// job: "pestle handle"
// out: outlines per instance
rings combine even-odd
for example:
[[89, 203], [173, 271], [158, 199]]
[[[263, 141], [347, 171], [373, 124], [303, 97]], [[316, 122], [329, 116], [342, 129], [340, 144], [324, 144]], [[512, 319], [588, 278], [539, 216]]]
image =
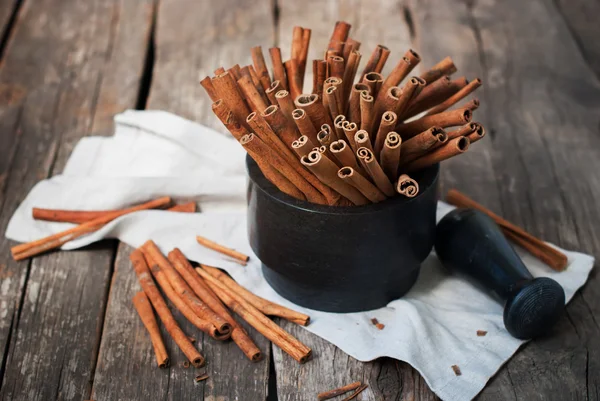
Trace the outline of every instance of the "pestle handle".
[[436, 252], [443, 265], [450, 270], [467, 275], [494, 293], [505, 302], [504, 315], [504, 324], [511, 335], [521, 339], [533, 338], [546, 333], [558, 320], [564, 309], [565, 299], [564, 290], [557, 282], [549, 278], [534, 278], [528, 270], [494, 221], [482, 212], [471, 209], [456, 209], [446, 215], [438, 224], [435, 243]]

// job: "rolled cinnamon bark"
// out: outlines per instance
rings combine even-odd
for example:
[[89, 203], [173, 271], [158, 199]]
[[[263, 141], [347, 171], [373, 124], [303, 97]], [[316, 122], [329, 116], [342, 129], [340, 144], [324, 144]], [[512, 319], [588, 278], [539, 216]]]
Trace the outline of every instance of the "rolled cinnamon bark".
[[368, 148], [369, 150], [373, 151], [373, 150], [370, 138], [368, 132], [364, 130], [360, 130], [356, 132], [355, 137], [355, 141], [357, 148], [364, 147]]
[[482, 81], [478, 78], [476, 78], [444, 101], [431, 109], [426, 113], [426, 116], [437, 114], [442, 112], [446, 110], [467, 96], [478, 88], [482, 85]]
[[305, 94], [297, 97], [294, 102], [297, 108], [303, 109], [313, 123], [316, 128], [320, 127], [324, 124], [328, 124], [329, 126], [333, 126], [333, 122], [328, 113], [325, 109], [323, 105], [320, 101], [319, 96], [315, 94]]
[[139, 291], [132, 299], [134, 306], [149, 334], [153, 347], [159, 368], [166, 368], [169, 364], [169, 358], [152, 308], [148, 299], [144, 291]]
[[288, 85], [289, 91], [293, 99], [296, 99], [302, 92], [302, 87], [301, 82], [302, 78], [300, 75], [298, 60], [294, 59], [290, 59], [284, 63], [284, 67], [286, 71], [286, 75], [288, 80]]
[[402, 170], [409, 172], [419, 170], [425, 168], [459, 154], [466, 152], [470, 143], [469, 139], [465, 137], [459, 137], [449, 141], [444, 145], [431, 152], [426, 154], [403, 166]]
[[481, 139], [485, 136], [485, 131], [484, 127], [480, 124], [476, 122], [475, 124], [474, 122], [475, 128], [475, 130], [471, 133], [465, 136], [469, 139], [469, 140], [471, 144]]
[[299, 133], [296, 126], [293, 122], [286, 118], [279, 107], [275, 105], [271, 105], [265, 109], [261, 115], [277, 135], [284, 142], [286, 146], [291, 147], [292, 142], [300, 137]]
[[339, 94], [338, 87], [334, 86], [329, 86], [325, 91], [324, 95], [327, 100], [327, 105], [331, 118], [334, 119], [339, 115], [343, 114], [341, 111], [341, 95]]
[[396, 188], [397, 192], [405, 196], [410, 198], [414, 197], [418, 194], [419, 190], [419, 186], [416, 180], [412, 179], [411, 177], [406, 174], [401, 174], [396, 183]]
[[386, 196], [374, 185], [367, 179], [353, 168], [348, 166], [344, 166], [338, 170], [338, 176], [343, 180], [354, 187], [358, 190], [368, 199], [373, 203], [377, 203], [382, 201], [386, 199]]
[[[362, 55], [356, 50], [352, 50], [349, 54], [348, 58], [344, 58], [347, 60], [345, 67], [343, 78], [343, 90], [341, 94], [342, 104], [342, 112], [344, 113], [347, 107], [351, 89], [354, 82], [355, 78]], [[345, 46], [348, 47], [348, 44]]]
[[370, 72], [365, 74], [360, 83], [366, 84], [369, 89], [369, 93], [375, 98], [376, 98], [383, 83], [383, 76], [379, 73], [374, 72]]
[[380, 157], [382, 167], [391, 182], [395, 182], [398, 176], [398, 169], [400, 164], [401, 150], [402, 139], [397, 133], [392, 131], [387, 134]]
[[229, 71], [233, 76], [236, 81], [240, 79], [242, 75], [241, 74], [241, 69], [239, 65], [240, 64], [235, 64], [235, 65], [228, 69], [227, 71]]
[[358, 126], [354, 123], [352, 123], [347, 121], [343, 123], [343, 128], [345, 136], [353, 152], [354, 152], [358, 149], [356, 145], [355, 140], [354, 138], [356, 133], [358, 130]]
[[336, 77], [342, 79], [344, 74], [345, 63], [343, 58], [339, 56], [330, 56], [327, 60], [328, 73], [328, 77]]
[[303, 109], [295, 109], [292, 113], [292, 117], [297, 127], [301, 134], [305, 136], [309, 139], [311, 143], [315, 144], [319, 143], [317, 136], [317, 131]]
[[339, 140], [334, 142], [329, 145], [329, 149], [331, 153], [337, 161], [339, 161], [338, 165], [343, 166], [347, 166], [351, 167], [355, 170], [362, 175], [367, 175], [363, 168], [359, 165], [354, 152], [344, 140]]
[[275, 303], [269, 301], [256, 295], [240, 285], [229, 276], [218, 269], [210, 266], [202, 265], [202, 267], [206, 272], [220, 281], [226, 286], [240, 296], [265, 315], [280, 317], [289, 321], [306, 327], [310, 321], [310, 317], [302, 313], [290, 309]]
[[274, 47], [269, 49], [269, 52], [272, 64], [273, 72], [273, 79], [279, 81], [282, 88], [280, 89], [286, 90], [288, 89], [287, 80], [285, 73], [285, 69], [282, 60], [281, 51], [279, 47]]
[[322, 128], [317, 135], [318, 142], [322, 145], [329, 147], [330, 143], [337, 139], [333, 138], [331, 132], [332, 132], [331, 127], [329, 127], [326, 123]]
[[278, 102], [275, 96], [276, 93], [282, 90], [284, 90], [279, 80], [276, 80], [272, 81], [271, 86], [265, 92], [266, 95], [270, 103], [277, 106]]
[[195, 270], [206, 282], [217, 295], [228, 307], [245, 320], [262, 334], [299, 362], [304, 364], [310, 357], [313, 351], [277, 325], [258, 310], [238, 294], [231, 290], [219, 280], [213, 277], [200, 267]]
[[433, 115], [423, 117], [419, 119], [406, 123], [397, 125], [396, 130], [404, 139], [408, 139], [433, 126], [438, 126], [442, 128], [463, 125], [471, 121], [472, 117], [472, 112], [467, 109], [457, 109], [455, 110], [447, 111]]
[[301, 83], [303, 87], [308, 53], [311, 36], [311, 29], [303, 28], [302, 35], [302, 40], [301, 49], [299, 55], [299, 68], [302, 81]]
[[[254, 131], [256, 135], [272, 149], [276, 151], [289, 162], [295, 159], [295, 155], [291, 150], [290, 146], [286, 145], [283, 140], [272, 128], [263, 117], [255, 112], [248, 114], [247, 122]], [[244, 135], [249, 133], [248, 131], [244, 131]]]
[[254, 111], [261, 112], [265, 110], [269, 105], [268, 99], [264, 98], [260, 94], [249, 76], [242, 76], [237, 82], [243, 95], [248, 102], [250, 106]]
[[367, 85], [358, 83], [352, 86], [348, 108], [347, 117], [349, 121], [353, 122], [360, 126], [361, 122], [360, 95], [362, 91], [367, 91], [367, 95], [369, 89]]
[[398, 116], [398, 112], [401, 105], [401, 99], [403, 91], [400, 87], [390, 87], [385, 95], [381, 93], [376, 99], [373, 116], [374, 122], [372, 130], [377, 132], [383, 114], [388, 111], [394, 112]]
[[300, 55], [302, 50], [303, 28], [299, 26], [294, 26], [292, 32], [292, 40], [291, 47], [290, 58], [295, 59], [299, 61], [301, 56]]
[[264, 90], [268, 89], [271, 84], [268, 70], [263, 54], [261, 46], [256, 46], [251, 49], [251, 54], [253, 62], [254, 68], [257, 74], [262, 85]]
[[227, 71], [221, 66], [214, 70], [214, 75], [218, 75], [222, 74]]
[[245, 125], [245, 120], [250, 111], [246, 103], [243, 98], [237, 83], [228, 71], [213, 78], [212, 82], [219, 99], [222, 99], [225, 104], [233, 113], [236, 117], [237, 121]]
[[[262, 87], [261, 79], [259, 77], [255, 70], [253, 65], [248, 65], [248, 73], [250, 76], [253, 82], [256, 87]], [[242, 71], [242, 75], [246, 75], [244, 71]]]
[[281, 90], [275, 93], [275, 97], [279, 106], [281, 110], [287, 118], [292, 119], [293, 110], [296, 108], [292, 97], [290, 93], [286, 90]]
[[230, 257], [244, 266], [246, 266], [249, 259], [249, 256], [217, 243], [206, 238], [198, 235], [197, 234], [196, 239], [199, 244], [205, 247]]
[[299, 158], [308, 154], [315, 147], [313, 143], [307, 136], [303, 135], [292, 143], [292, 148]]
[[219, 299], [203, 280], [195, 271], [183, 253], [177, 247], [168, 254], [168, 258], [171, 263], [192, 289], [196, 295], [214, 311], [232, 326], [232, 339], [249, 359], [255, 362], [262, 359], [262, 354], [260, 350], [254, 343], [243, 328], [233, 318], [226, 308]]
[[423, 132], [403, 142], [401, 146], [401, 152], [402, 156], [401, 163], [405, 164], [420, 157], [436, 147], [440, 146], [447, 142], [449, 138], [449, 136], [442, 128], [434, 126]]
[[357, 155], [363, 167], [373, 180], [375, 184], [386, 196], [391, 197], [395, 193], [392, 185], [373, 154], [368, 148], [363, 147], [358, 149]]
[[448, 77], [442, 77], [424, 88], [419, 94], [410, 104], [407, 110], [401, 118], [405, 120], [441, 103], [468, 84], [468, 81], [463, 77], [453, 80]]
[[314, 187], [297, 171], [278, 154], [271, 149], [259, 138], [252, 134], [243, 136], [240, 142], [256, 160], [258, 159], [265, 163], [270, 165], [279, 171], [303, 193], [309, 202], [321, 204], [328, 204], [324, 196]]
[[473, 111], [479, 108], [480, 104], [480, 103], [479, 99], [475, 98], [473, 98], [473, 99], [461, 106], [460, 108], [465, 108], [470, 110]]
[[361, 122], [360, 129], [368, 132], [372, 132], [374, 124], [374, 96], [369, 95], [367, 91], [362, 91], [360, 94], [360, 114]]
[[363, 205], [368, 203], [368, 199], [363, 196], [359, 191], [339, 178], [337, 174], [338, 166], [332, 161], [317, 151], [311, 151], [309, 155], [301, 158], [301, 162], [323, 182], [348, 199], [356, 205]]
[[148, 267], [140, 250], [134, 250], [130, 255], [130, 259], [141, 286], [151, 303], [160, 319], [163, 323], [167, 331], [181, 350], [195, 367], [199, 367], [203, 366], [205, 361], [203, 357], [193, 345], [187, 336], [178, 325], [161, 295], [152, 278]]
[[427, 71], [419, 77], [425, 81], [426, 81], [426, 85], [429, 85], [440, 78], [444, 76], [448, 76], [456, 72], [457, 70], [456, 66], [454, 65], [453, 61], [450, 57], [446, 57]]
[[[330, 109], [329, 102], [330, 96], [327, 96], [327, 92], [330, 87], [336, 87], [341, 91], [342, 85], [342, 79], [335, 77], [329, 77], [324, 81], [323, 90], [324, 92], [322, 101], [324, 106], [329, 113], [330, 111], [330, 115], [332, 114]], [[338, 93], [336, 90], [335, 95], [336, 95], [335, 99], [337, 105], [341, 104], [341, 100], [339, 98], [341, 92]], [[335, 119], [334, 115], [330, 118]], [[342, 112], [338, 114], [343, 114]]]
[[471, 122], [462, 126], [455, 130], [449, 131], [448, 130], [447, 135], [448, 139], [452, 139], [463, 136], [467, 136], [474, 132], [477, 128], [477, 127], [475, 122]]
[[398, 85], [416, 66], [420, 61], [420, 57], [414, 50], [410, 49], [405, 53], [403, 57], [395, 67], [384, 81], [382, 85], [376, 102], [378, 102], [380, 97], [384, 96], [390, 88]]
[[198, 317], [214, 325], [218, 329], [216, 335], [209, 333], [213, 338], [220, 339], [228, 338], [231, 331], [231, 325], [218, 315], [198, 298], [194, 295], [193, 291], [164, 256], [156, 245], [152, 240], [147, 240], [140, 249], [142, 253], [153, 260], [165, 274], [170, 284], [176, 292]]
[[349, 33], [351, 25], [343, 21], [337, 21], [336, 23], [328, 45], [328, 49], [333, 49], [341, 42], [345, 42], [348, 38]]
[[313, 60], [313, 85], [312, 94], [315, 94], [322, 98], [323, 92], [323, 88], [324, 82], [327, 77], [327, 64], [325, 60]]
[[390, 50], [386, 47], [382, 45], [377, 45], [366, 64], [364, 69], [361, 75], [360, 81], [362, 81], [365, 75], [370, 72], [374, 72], [381, 73], [381, 72], [390, 53]]
[[215, 102], [219, 99], [217, 95], [211, 79], [209, 76], [207, 76], [201, 80], [200, 83], [211, 100], [211, 101]]
[[360, 50], [361, 42], [357, 41], [354, 39], [349, 37], [345, 42], [344, 44], [342, 56], [345, 60], [349, 60], [350, 55], [352, 51], [356, 51]]
[[418, 77], [412, 77], [404, 86], [401, 93], [395, 112], [399, 116], [404, 114], [408, 108], [411, 101], [416, 98], [421, 91], [426, 85], [426, 81]]
[[398, 119], [397, 114], [391, 111], [387, 111], [382, 115], [376, 135], [374, 139], [374, 154], [379, 155], [381, 154], [386, 137], [389, 132], [393, 131], [397, 124]]

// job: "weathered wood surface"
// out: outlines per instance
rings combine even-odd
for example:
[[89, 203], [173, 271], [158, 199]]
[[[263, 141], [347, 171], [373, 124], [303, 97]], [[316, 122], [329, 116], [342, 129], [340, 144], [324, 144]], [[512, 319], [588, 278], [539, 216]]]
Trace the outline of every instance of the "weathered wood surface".
[[[475, 1], [407, 0], [396, 2], [255, 0], [248, 2], [229, 0], [210, 3], [185, 0], [116, 1], [4, 0], [0, 9], [0, 30], [8, 40], [0, 45], [0, 229], [3, 233], [14, 208], [38, 180], [61, 171], [74, 144], [83, 134], [111, 135], [113, 114], [129, 107], [161, 108], [220, 129], [197, 81], [221, 65], [250, 63], [249, 48], [259, 43], [265, 49], [277, 43], [288, 56], [293, 24], [313, 29], [310, 59], [325, 47], [335, 20], [344, 19], [353, 24], [352, 36], [362, 41], [363, 64], [375, 44], [383, 43], [392, 49], [388, 70], [406, 48], [413, 47], [422, 55], [424, 69], [446, 55], [452, 55], [461, 75], [482, 77], [486, 85], [476, 94], [483, 102], [475, 117], [488, 128], [489, 138], [474, 145], [468, 153], [444, 164], [442, 188], [456, 187], [533, 233], [562, 246], [600, 256], [598, 196], [600, 188], [596, 172], [600, 166], [597, 116], [600, 96], [596, 14], [598, 3], [588, 0]], [[285, 321], [281, 324], [314, 349], [316, 359], [301, 367], [273, 346], [274, 376], [269, 380], [269, 342], [250, 331], [268, 357], [260, 364], [250, 364], [232, 343], [220, 344], [195, 334], [207, 359], [208, 382], [194, 385], [195, 369], [181, 368], [182, 356], [169, 341], [173, 365], [169, 371], [157, 370], [148, 337], [130, 303], [137, 284], [128, 262], [129, 247], [120, 246], [116, 256], [113, 242], [78, 251], [52, 254], [16, 264], [9, 256], [10, 241], [0, 237], [0, 351], [1, 399], [253, 399], [309, 400], [318, 392], [361, 379], [370, 386], [358, 400], [436, 399], [418, 373], [408, 365], [387, 358], [362, 364], [319, 338]], [[478, 399], [509, 400], [532, 399], [600, 399], [600, 295], [597, 272], [593, 272], [589, 283], [568, 306], [566, 315], [549, 337], [531, 342], [506, 364], [482, 392]], [[197, 333], [178, 315], [185, 332]]]
[[[60, 171], [77, 140], [90, 132], [92, 125], [112, 116], [94, 112], [108, 106], [99, 94], [104, 88], [102, 83], [118, 80], [110, 63], [126, 61], [120, 68], [120, 77], [130, 85], [119, 93], [123, 107], [134, 107], [138, 88], [131, 82], [139, 82], [139, 72], [144, 61], [146, 38], [142, 36], [148, 31], [151, 13], [144, 10], [142, 2], [123, 4], [117, 1], [48, 1], [39, 2], [25, 1], [5, 52], [0, 73], [2, 115], [9, 116], [10, 125], [2, 134], [2, 142], [11, 145], [1, 150], [10, 152], [11, 165], [2, 206], [1, 228], [3, 233], [10, 216], [18, 204], [37, 181]], [[27, 400], [66, 399], [82, 400], [89, 396], [99, 343], [115, 245], [108, 242], [75, 252], [56, 253], [17, 263], [11, 260], [9, 248], [13, 243], [2, 237], [0, 245], [3, 263], [1, 338], [3, 353], [3, 377], [0, 395], [2, 399]], [[138, 28], [132, 31], [122, 30], [125, 24]], [[121, 47], [112, 46], [115, 41], [123, 43]], [[10, 347], [4, 345], [10, 337]]]
[[[207, 361], [207, 367], [199, 369], [181, 367], [185, 358], [168, 335], [164, 335], [171, 360], [171, 367], [167, 370], [157, 370], [148, 336], [131, 304], [131, 299], [139, 287], [128, 258], [131, 249], [121, 245], [117, 258], [113, 283], [110, 292], [104, 330], [92, 395], [92, 399], [107, 400], [171, 399], [176, 400], [263, 400], [267, 398], [270, 354], [270, 342], [248, 326], [250, 334], [264, 354], [264, 360], [258, 363], [249, 362], [233, 342], [222, 343], [205, 336], [188, 322], [179, 313], [175, 315], [183, 330], [197, 339], [202, 353]], [[160, 3], [155, 36], [155, 56], [148, 108], [166, 110], [223, 130], [216, 122], [210, 108], [211, 102], [198, 83], [199, 78], [212, 73], [218, 64], [228, 67], [236, 63], [250, 62], [249, 48], [257, 44], [269, 45], [273, 40], [272, 9], [268, 1], [245, 2], [225, 1], [210, 3], [187, 0], [171, 0]], [[194, 376], [206, 372], [211, 378], [195, 385]]]

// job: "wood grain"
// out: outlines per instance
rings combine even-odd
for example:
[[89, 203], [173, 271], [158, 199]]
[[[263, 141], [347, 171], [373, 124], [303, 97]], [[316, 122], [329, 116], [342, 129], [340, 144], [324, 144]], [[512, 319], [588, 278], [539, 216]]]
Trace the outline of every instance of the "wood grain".
[[[128, 65], [121, 68], [121, 78], [137, 76], [144, 59], [145, 46], [137, 50], [135, 35], [143, 35], [150, 21], [140, 2], [138, 8], [127, 6], [122, 9], [119, 1], [91, 1], [87, 2], [47, 0], [34, 4], [25, 2], [5, 52], [0, 74], [1, 110], [11, 116], [18, 116], [13, 129], [2, 132], [2, 143], [10, 143], [13, 154], [2, 210], [2, 232], [18, 204], [36, 182], [62, 170], [68, 155], [79, 138], [89, 133], [93, 121], [113, 117], [104, 115], [94, 118], [96, 109], [112, 106], [98, 97], [104, 79], [118, 81], [120, 77], [109, 77], [120, 57], [119, 52], [127, 54]], [[0, 248], [5, 264], [2, 294], [3, 312], [0, 322], [0, 340], [6, 365], [0, 395], [1, 399], [81, 399], [89, 396], [99, 342], [114, 249], [111, 243], [98, 244], [87, 249], [66, 253], [54, 253], [29, 261], [14, 263], [7, 248], [14, 244], [2, 238]], [[123, 88], [121, 110], [136, 104], [127, 100], [136, 98], [138, 87], [130, 81], [127, 89]], [[124, 34], [122, 28], [125, 23], [138, 26], [139, 30]], [[115, 40], [130, 43], [130, 47], [113, 47]], [[10, 335], [10, 346], [4, 346]]]
[[[92, 395], [92, 399], [110, 399], [131, 400], [165, 398], [177, 400], [203, 400], [266, 399], [269, 373], [270, 343], [254, 330], [245, 326], [266, 358], [258, 363], [249, 362], [233, 342], [217, 342], [199, 332], [176, 311], [175, 316], [184, 331], [196, 338], [207, 361], [207, 367], [200, 370], [182, 368], [183, 356], [168, 336], [164, 336], [172, 363], [170, 369], [158, 371], [152, 359], [152, 347], [130, 301], [138, 286], [128, 260], [129, 247], [121, 246], [118, 253], [114, 279], [110, 291], [104, 330]], [[166, 110], [224, 131], [221, 124], [211, 112], [211, 101], [197, 82], [221, 64], [227, 68], [234, 64], [250, 62], [249, 48], [260, 43], [266, 49], [273, 43], [273, 25], [271, 4], [268, 0], [242, 3], [230, 0], [210, 4], [189, 0], [166, 0], [159, 3], [155, 42], [155, 56], [148, 108]], [[205, 370], [210, 379], [194, 384], [194, 377]], [[131, 382], [123, 383], [124, 377], [131, 377]], [[140, 350], [132, 354], [124, 350]]]

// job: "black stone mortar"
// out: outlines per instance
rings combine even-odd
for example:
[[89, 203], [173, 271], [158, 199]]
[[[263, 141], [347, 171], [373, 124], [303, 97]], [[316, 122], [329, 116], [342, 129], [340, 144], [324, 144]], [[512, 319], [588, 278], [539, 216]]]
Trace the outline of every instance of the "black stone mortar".
[[247, 167], [249, 175], [248, 200], [248, 230], [251, 247], [262, 263], [263, 274], [270, 286], [283, 297], [298, 305], [317, 310], [342, 313], [370, 310], [382, 307], [405, 294], [417, 280], [421, 263], [429, 254], [434, 244], [436, 225], [437, 188], [439, 164], [410, 175], [420, 184], [419, 194], [413, 198], [398, 196], [376, 204], [354, 207], [337, 207], [318, 205], [296, 199], [283, 193], [267, 180], [253, 160], [247, 156]]

